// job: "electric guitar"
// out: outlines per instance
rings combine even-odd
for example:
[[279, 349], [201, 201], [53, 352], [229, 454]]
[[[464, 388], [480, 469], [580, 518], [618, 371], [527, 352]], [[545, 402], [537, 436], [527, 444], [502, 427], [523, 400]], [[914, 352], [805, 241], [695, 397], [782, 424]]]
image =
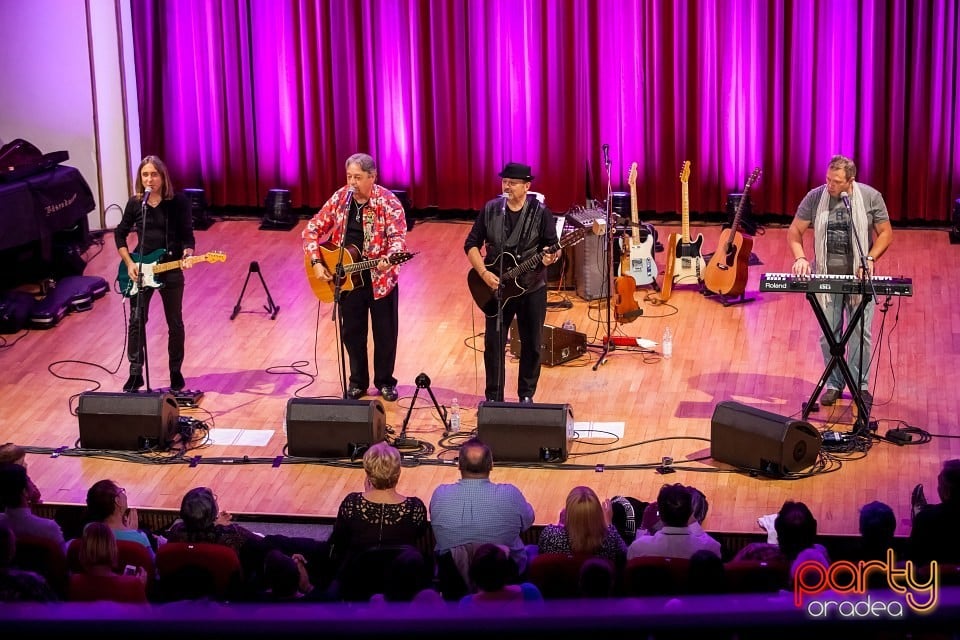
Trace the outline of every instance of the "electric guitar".
[[686, 282], [702, 282], [706, 264], [701, 254], [702, 235], [698, 234], [697, 239], [691, 242], [689, 220], [689, 199], [688, 186], [691, 162], [687, 159], [681, 168], [680, 179], [682, 188], [681, 227], [681, 234], [671, 233], [668, 240], [665, 277], [661, 289], [661, 299], [665, 301], [670, 297], [674, 283], [680, 284]]
[[474, 301], [487, 317], [493, 317], [497, 315], [502, 304], [506, 304], [509, 300], [522, 294], [527, 290], [516, 281], [526, 272], [532, 271], [542, 266], [543, 256], [582, 241], [588, 229], [581, 228], [564, 236], [555, 244], [523, 261], [518, 263], [516, 257], [508, 252], [503, 252], [492, 261], [486, 264], [486, 269], [498, 275], [503, 270], [499, 291], [491, 289], [476, 270], [471, 268], [467, 275], [467, 283]]
[[655, 283], [658, 273], [657, 265], [654, 258], [655, 244], [655, 235], [650, 225], [641, 225], [638, 218], [638, 211], [636, 189], [637, 164], [635, 161], [631, 166], [628, 180], [631, 192], [631, 234], [623, 236], [624, 250], [621, 260], [620, 274], [632, 276], [635, 282], [639, 286]]
[[[380, 259], [361, 260], [360, 250], [356, 246], [348, 244], [343, 246], [341, 267], [338, 272], [337, 265], [340, 261], [341, 251], [340, 246], [327, 241], [319, 246], [320, 257], [328, 270], [333, 276], [333, 280], [327, 281], [316, 277], [311, 262], [310, 256], [305, 254], [305, 268], [308, 282], [313, 292], [321, 302], [332, 302], [335, 296], [336, 286], [339, 282], [341, 292], [351, 290], [363, 285], [362, 272], [376, 267], [379, 263]], [[387, 261], [392, 265], [398, 265], [410, 260], [418, 253], [398, 252], [387, 257]]]
[[730, 228], [721, 232], [718, 247], [707, 266], [704, 275], [704, 285], [710, 291], [725, 296], [737, 296], [743, 294], [748, 276], [748, 267], [754, 239], [744, 236], [738, 230], [742, 216], [743, 208], [753, 184], [761, 174], [758, 166], [753, 171], [747, 180]]
[[[130, 278], [125, 263], [121, 260], [118, 271], [118, 280], [121, 293], [126, 297], [131, 297], [137, 294], [141, 288], [158, 288], [163, 285], [155, 279], [155, 275], [172, 270], [181, 269], [184, 262], [188, 262], [191, 266], [199, 262], [206, 262], [213, 263], [226, 261], [226, 254], [219, 251], [210, 252], [200, 255], [189, 256], [179, 260], [160, 263], [159, 259], [166, 253], [166, 249], [158, 249], [144, 256], [140, 265], [141, 283], [134, 282]], [[140, 253], [132, 253], [131, 257], [135, 263], [139, 263], [141, 259]]]

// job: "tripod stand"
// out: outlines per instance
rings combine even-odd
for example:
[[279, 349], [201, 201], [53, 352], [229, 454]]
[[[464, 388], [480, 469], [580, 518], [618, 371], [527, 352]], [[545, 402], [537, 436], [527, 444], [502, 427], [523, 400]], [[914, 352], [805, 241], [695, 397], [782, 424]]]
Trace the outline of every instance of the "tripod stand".
[[414, 447], [418, 446], [418, 442], [414, 439], [407, 439], [406, 435], [407, 431], [407, 427], [420, 390], [425, 388], [429, 394], [432, 401], [445, 426], [445, 430], [449, 429], [446, 408], [441, 406], [438, 402], [430, 387], [430, 379], [425, 373], [421, 372], [415, 379], [416, 388], [406, 415], [402, 424], [402, 428], [398, 437], [394, 440], [393, 445], [398, 448], [405, 447]]
[[250, 279], [250, 275], [255, 272], [259, 277], [267, 296], [268, 304], [263, 306], [270, 315], [271, 320], [275, 319], [280, 309], [279, 306], [274, 303], [261, 272], [257, 261], [252, 261], [249, 266], [249, 270], [239, 297], [231, 315], [230, 320], [235, 319], [240, 312], [242, 299]]

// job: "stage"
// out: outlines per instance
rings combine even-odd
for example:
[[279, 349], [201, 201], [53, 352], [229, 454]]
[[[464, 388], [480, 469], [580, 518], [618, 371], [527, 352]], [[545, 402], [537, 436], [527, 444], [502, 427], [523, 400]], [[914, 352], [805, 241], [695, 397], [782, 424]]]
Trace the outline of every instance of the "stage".
[[[726, 306], [701, 294], [695, 285], [676, 284], [667, 304], [652, 304], [650, 286], [635, 293], [643, 314], [628, 324], [608, 323], [614, 334], [659, 342], [666, 326], [673, 333], [673, 356], [664, 360], [658, 350], [618, 346], [596, 367], [608, 329], [607, 298], [585, 300], [569, 280], [552, 284], [547, 324], [557, 327], [570, 322], [588, 341], [585, 355], [543, 369], [535, 403], [568, 404], [577, 430], [565, 462], [496, 462], [492, 480], [517, 484], [535, 507], [537, 524], [554, 523], [570, 488], [588, 484], [602, 497], [627, 495], [651, 501], [663, 483], [679, 482], [703, 489], [711, 505], [704, 528], [711, 531], [757, 533], [757, 517], [776, 512], [786, 499], [802, 500], [812, 508], [823, 534], [855, 534], [859, 506], [876, 499], [891, 504], [898, 518], [898, 535], [909, 533], [910, 491], [923, 482], [929, 499], [936, 500], [936, 477], [942, 460], [960, 457], [960, 394], [950, 390], [960, 347], [960, 305], [950, 276], [960, 272], [960, 248], [950, 245], [946, 230], [895, 228], [894, 245], [877, 264], [877, 273], [913, 278], [913, 296], [892, 298], [885, 314], [878, 309], [874, 321], [873, 412], [876, 428], [852, 451], [823, 448], [817, 465], [786, 477], [751, 474], [711, 458], [711, 422], [718, 404], [729, 401], [797, 420], [824, 369], [818, 343], [820, 329], [804, 294], [757, 292], [762, 273], [789, 271], [791, 261], [782, 227], [768, 227], [754, 242], [745, 303]], [[126, 488], [131, 506], [176, 510], [185, 491], [200, 484], [214, 488], [222, 508], [234, 513], [333, 518], [343, 496], [364, 486], [359, 462], [286, 457], [286, 414], [290, 399], [341, 398], [339, 352], [330, 305], [318, 303], [307, 283], [299, 239], [305, 220], [289, 231], [260, 230], [256, 219], [224, 219], [197, 234], [197, 253], [224, 252], [227, 259], [188, 270], [185, 303], [187, 354], [183, 373], [198, 405], [179, 407], [179, 415], [199, 422], [188, 448], [150, 454], [77, 455], [79, 393], [119, 392], [128, 373], [125, 355], [126, 300], [114, 289], [85, 312], [70, 313], [52, 328], [6, 336], [0, 355], [0, 403], [3, 407], [3, 438], [31, 448], [28, 471], [49, 503], [83, 504], [88, 486], [106, 477]], [[408, 251], [419, 253], [400, 268], [399, 401], [383, 403], [389, 439], [399, 435], [408, 416], [404, 468], [398, 489], [428, 501], [437, 484], [456, 481], [455, 447], [477, 427], [477, 404], [483, 399], [482, 316], [466, 288], [467, 261], [461, 249], [469, 221], [419, 221], [408, 235]], [[169, 384], [162, 304], [153, 302], [148, 332], [149, 379], [152, 389], [164, 391]], [[857, 415], [848, 393], [833, 407], [822, 407], [807, 418], [815, 429], [850, 433]], [[448, 436], [425, 388], [410, 409], [419, 374], [426, 374], [437, 401], [447, 408], [456, 397], [462, 409], [462, 431]], [[109, 233], [104, 245], [89, 248], [85, 273], [115, 281], [119, 262]], [[900, 446], [882, 439], [888, 430], [907, 426], [935, 435], [928, 443], [919, 431], [911, 444]], [[703, 253], [715, 251], [721, 227], [691, 221], [692, 235], [703, 234]], [[507, 400], [516, 401], [516, 360], [507, 359]], [[575, 279], [604, 270], [600, 263], [564, 270]], [[662, 241], [680, 228], [678, 221], [655, 223]], [[743, 436], [734, 448], [749, 451], [754, 436]], [[255, 261], [261, 277], [247, 278]], [[666, 254], [656, 253], [661, 275]]]

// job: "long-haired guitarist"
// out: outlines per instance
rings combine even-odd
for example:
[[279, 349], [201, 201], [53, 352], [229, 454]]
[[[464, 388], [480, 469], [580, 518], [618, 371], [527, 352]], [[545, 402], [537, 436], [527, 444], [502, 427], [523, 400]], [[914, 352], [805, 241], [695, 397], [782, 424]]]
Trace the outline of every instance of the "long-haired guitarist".
[[[374, 159], [366, 153], [355, 153], [346, 160], [346, 184], [337, 190], [311, 219], [302, 233], [303, 250], [311, 261], [314, 277], [329, 282], [333, 281], [337, 264], [344, 265], [337, 252], [326, 254], [331, 264], [325, 262], [320, 245], [328, 240], [343, 249], [345, 259], [379, 260], [375, 269], [354, 276], [353, 286], [340, 292], [341, 337], [349, 358], [350, 370], [346, 396], [356, 400], [366, 395], [371, 381], [367, 355], [368, 324], [372, 331], [374, 347], [373, 360], [373, 383], [383, 399], [391, 402], [397, 399], [395, 368], [399, 325], [398, 310], [398, 285], [399, 267], [387, 260], [392, 254], [405, 251], [407, 225], [402, 204], [392, 192], [376, 183], [377, 169]], [[350, 250], [356, 251], [361, 255], [351, 255]]]
[[[185, 331], [183, 319], [184, 269], [192, 267], [192, 261], [184, 259], [194, 255], [195, 243], [190, 205], [185, 196], [175, 193], [167, 167], [160, 158], [149, 154], [139, 163], [135, 181], [135, 194], [127, 202], [121, 220], [115, 228], [115, 243], [131, 283], [140, 282], [140, 270], [146, 260], [142, 256], [157, 254], [158, 260], [162, 254], [167, 260], [180, 261], [181, 269], [172, 269], [156, 277], [159, 287], [142, 287], [131, 298], [131, 311], [128, 328], [128, 359], [130, 363], [129, 377], [123, 387], [125, 392], [135, 392], [145, 384], [143, 367], [144, 363], [145, 327], [147, 322], [149, 306], [154, 290], [159, 289], [168, 328], [168, 360], [171, 390], [183, 390], [185, 383], [182, 373], [185, 344]], [[132, 255], [126, 243], [131, 230], [137, 234], [137, 244]]]
[[[541, 365], [540, 347], [547, 302], [546, 267], [559, 259], [561, 251], [547, 252], [548, 248], [559, 243], [553, 213], [533, 194], [529, 193], [533, 176], [529, 165], [509, 162], [500, 173], [503, 196], [488, 201], [476, 219], [465, 241], [464, 249], [474, 273], [471, 277], [481, 290], [484, 284], [490, 291], [472, 292], [476, 300], [479, 293], [492, 293], [492, 314], [485, 307], [484, 361], [486, 377], [486, 400], [503, 401], [505, 368], [504, 359], [508, 328], [516, 316], [520, 342], [520, 356], [517, 391], [520, 402], [531, 402], [537, 388]], [[514, 277], [505, 277], [512, 268], [534, 259], [536, 268], [524, 269]]]

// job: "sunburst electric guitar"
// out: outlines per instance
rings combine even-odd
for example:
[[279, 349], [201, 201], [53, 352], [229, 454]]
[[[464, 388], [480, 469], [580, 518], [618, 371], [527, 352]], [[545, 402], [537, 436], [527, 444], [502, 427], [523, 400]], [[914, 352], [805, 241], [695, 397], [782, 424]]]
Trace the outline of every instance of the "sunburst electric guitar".
[[710, 291], [723, 296], [737, 296], [744, 293], [748, 275], [748, 267], [754, 239], [745, 236], [738, 231], [742, 216], [743, 208], [753, 184], [760, 176], [759, 166], [750, 175], [747, 180], [733, 220], [730, 228], [721, 232], [718, 247], [707, 266], [704, 275], [704, 285]]
[[157, 288], [163, 285], [156, 280], [155, 276], [161, 273], [182, 268], [183, 262], [187, 262], [191, 265], [201, 262], [213, 263], [226, 261], [226, 256], [225, 252], [215, 251], [187, 257], [179, 260], [160, 263], [159, 259], [166, 253], [166, 249], [158, 249], [142, 257], [142, 264], [139, 253], [132, 253], [131, 257], [135, 263], [140, 263], [141, 282], [140, 286], [130, 278], [125, 263], [121, 260], [118, 271], [118, 282], [121, 293], [126, 297], [131, 297], [137, 294], [141, 288]]
[[655, 244], [655, 234], [651, 226], [639, 223], [636, 187], [637, 165], [635, 161], [631, 166], [628, 179], [631, 196], [631, 234], [624, 236], [623, 255], [621, 259], [620, 274], [632, 276], [637, 286], [641, 286], [655, 283], [658, 275], [658, 269], [654, 258]]
[[681, 220], [681, 234], [671, 233], [668, 239], [665, 273], [660, 295], [665, 302], [672, 294], [673, 284], [702, 283], [706, 264], [701, 253], [703, 238], [700, 233], [695, 240], [691, 240], [689, 220], [689, 193], [688, 186], [690, 174], [691, 164], [688, 160], [683, 163], [680, 178], [682, 195]]

